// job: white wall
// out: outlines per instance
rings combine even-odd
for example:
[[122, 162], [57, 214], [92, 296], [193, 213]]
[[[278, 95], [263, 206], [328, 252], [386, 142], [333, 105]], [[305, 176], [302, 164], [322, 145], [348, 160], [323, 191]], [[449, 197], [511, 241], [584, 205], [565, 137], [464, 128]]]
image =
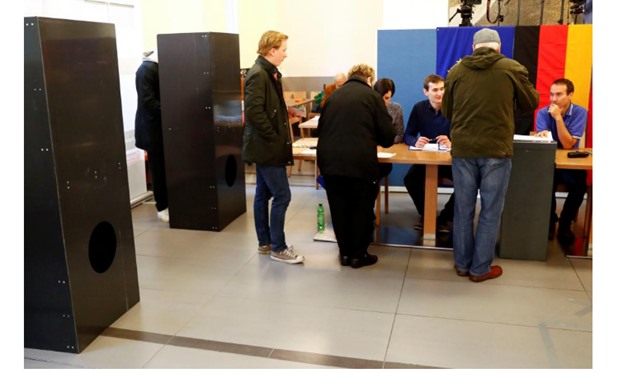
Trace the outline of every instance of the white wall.
[[447, 25], [448, 0], [321, 0], [315, 1], [293, 0], [272, 0], [268, 1], [246, 0], [239, 0], [239, 19], [241, 62], [242, 67], [248, 67], [255, 61], [258, 40], [263, 32], [270, 29], [278, 30], [288, 35], [288, 57], [280, 68], [284, 76], [332, 76], [339, 71], [346, 71], [355, 64], [366, 63], [376, 67], [377, 63], [377, 31], [381, 29], [427, 29]]
[[176, 33], [221, 32], [238, 33], [237, 26], [237, 0], [139, 0], [144, 28], [143, 45], [145, 50], [153, 50], [156, 46], [156, 37], [159, 34]]
[[448, 0], [387, 0], [383, 2], [383, 24], [382, 29], [390, 30], [405, 29], [434, 29], [438, 27], [446, 27], [448, 23]]
[[382, 25], [382, 8], [383, 0], [326, 0], [310, 1], [276, 0], [260, 2], [253, 0], [239, 0], [240, 12], [241, 61], [242, 67], [250, 67], [255, 60], [258, 40], [263, 32], [270, 29], [281, 31], [289, 36], [288, 47], [288, 57], [280, 68], [284, 76], [332, 76], [339, 71], [346, 71], [353, 65], [359, 63], [376, 64], [376, 45], [377, 31]]
[[377, 48], [377, 29], [425, 29], [448, 25], [448, 0], [228, 0], [140, 0], [144, 25], [144, 49], [154, 48], [156, 35], [160, 33], [205, 32], [230, 32], [239, 34], [241, 67], [251, 67], [256, 57], [257, 44], [262, 33], [268, 30], [278, 30], [288, 35], [288, 57], [280, 68], [284, 76], [332, 76], [339, 71], [345, 71], [354, 64], [365, 63], [376, 66]]

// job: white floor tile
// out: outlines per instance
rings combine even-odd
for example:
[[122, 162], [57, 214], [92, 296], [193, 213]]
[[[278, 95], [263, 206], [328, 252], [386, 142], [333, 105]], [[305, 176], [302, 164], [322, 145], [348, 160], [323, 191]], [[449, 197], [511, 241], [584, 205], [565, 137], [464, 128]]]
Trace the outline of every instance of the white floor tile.
[[[417, 316], [397, 315], [387, 355], [387, 362], [400, 362], [447, 368], [570, 368], [591, 368], [591, 333], [575, 331], [558, 331], [545, 328], [477, 321], [458, 320]], [[564, 354], [564, 339], [570, 339], [573, 344]]]
[[177, 335], [182, 336], [232, 342], [243, 344], [339, 356], [379, 360], [383, 360], [392, 326], [393, 314], [368, 311], [351, 310], [321, 306], [316, 304], [286, 304], [279, 298], [273, 300], [260, 298], [256, 299], [245, 299], [227, 298], [218, 296], [211, 301]]
[[480, 283], [474, 283], [464, 277], [459, 277], [459, 282], [440, 281], [409, 278], [405, 281], [398, 312], [404, 314], [409, 314], [437, 318], [455, 319], [536, 327], [542, 325], [553, 328], [577, 330], [590, 332], [592, 328], [592, 305], [587, 295], [582, 291], [563, 290], [503, 285], [496, 282], [501, 278]]

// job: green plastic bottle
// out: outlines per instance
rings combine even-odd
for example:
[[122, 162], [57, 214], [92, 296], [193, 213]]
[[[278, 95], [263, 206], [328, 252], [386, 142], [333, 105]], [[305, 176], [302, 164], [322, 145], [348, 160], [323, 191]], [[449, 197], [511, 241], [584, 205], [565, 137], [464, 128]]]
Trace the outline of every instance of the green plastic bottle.
[[318, 204], [317, 213], [317, 227], [319, 232], [324, 230], [325, 228], [325, 216], [324, 209], [323, 205], [320, 203]]

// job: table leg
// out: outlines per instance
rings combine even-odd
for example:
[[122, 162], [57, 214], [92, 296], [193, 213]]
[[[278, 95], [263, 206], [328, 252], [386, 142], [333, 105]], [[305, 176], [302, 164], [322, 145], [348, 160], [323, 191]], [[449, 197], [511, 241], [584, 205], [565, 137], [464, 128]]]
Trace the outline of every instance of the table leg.
[[436, 238], [436, 219], [438, 188], [438, 165], [427, 164], [426, 167], [425, 194], [425, 201], [423, 219], [423, 241], [429, 240], [433, 242]]
[[317, 179], [319, 172], [318, 173], [317, 159], [315, 159], [314, 162], [314, 179], [315, 189], [318, 190], [319, 188], [319, 184], [317, 180]]
[[592, 187], [590, 184], [587, 188], [587, 199], [585, 211], [585, 215], [583, 231], [584, 237], [587, 238], [588, 246], [587, 245], [586, 255], [589, 256], [591, 255], [593, 243], [592, 236], [592, 202], [593, 198], [592, 191]]

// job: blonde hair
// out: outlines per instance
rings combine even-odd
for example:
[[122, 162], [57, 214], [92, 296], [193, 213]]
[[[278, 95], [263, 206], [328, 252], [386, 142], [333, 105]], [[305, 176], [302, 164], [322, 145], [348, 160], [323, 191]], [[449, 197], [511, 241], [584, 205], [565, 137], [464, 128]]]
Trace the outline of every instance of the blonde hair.
[[374, 69], [370, 66], [366, 64], [357, 64], [359, 65], [355, 65], [349, 70], [347, 75], [349, 78], [353, 76], [359, 77], [365, 81], [370, 77], [372, 81], [373, 79], [374, 81], [375, 73]]
[[269, 51], [273, 48], [280, 48], [283, 41], [288, 39], [288, 36], [282, 33], [277, 31], [269, 30], [264, 33], [261, 37], [258, 46], [257, 54], [264, 56], [268, 54]]

